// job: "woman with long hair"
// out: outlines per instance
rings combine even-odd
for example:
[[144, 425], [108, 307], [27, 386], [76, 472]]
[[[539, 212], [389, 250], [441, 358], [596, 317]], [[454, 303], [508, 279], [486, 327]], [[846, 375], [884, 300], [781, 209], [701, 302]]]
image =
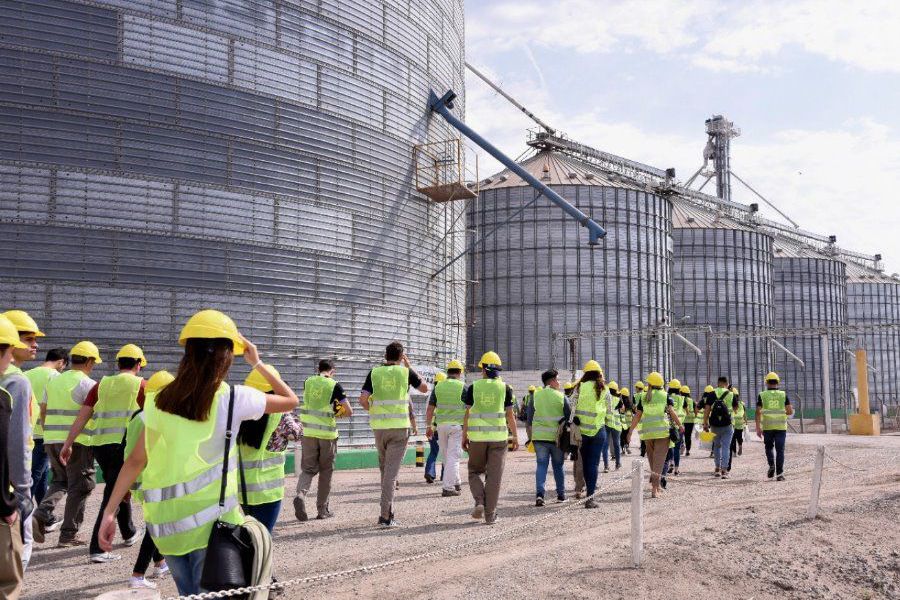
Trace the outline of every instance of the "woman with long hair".
[[[237, 525], [244, 522], [238, 499], [236, 444], [231, 444], [224, 507], [219, 504], [227, 432], [237, 432], [241, 422], [260, 418], [264, 414], [289, 412], [297, 406], [298, 398], [270, 366], [263, 363], [255, 346], [239, 333], [234, 323], [227, 315], [215, 310], [203, 310], [191, 317], [178, 338], [185, 351], [174, 380], [144, 404], [144, 429], [124, 465], [104, 514], [100, 532], [100, 545], [108, 551], [115, 533], [115, 509], [140, 474], [146, 524], [155, 544], [165, 558], [181, 596], [201, 593], [200, 581], [209, 537], [216, 520]], [[271, 385], [271, 395], [240, 384], [231, 388], [225, 381], [235, 356], [240, 356]]]
[[588, 500], [584, 503], [585, 508], [597, 508], [598, 504], [593, 496], [596, 490], [601, 452], [606, 436], [605, 422], [607, 409], [605, 395], [606, 390], [601, 367], [595, 360], [590, 360], [585, 365], [583, 374], [578, 386], [578, 395], [573, 422], [579, 426], [581, 438], [580, 455]]

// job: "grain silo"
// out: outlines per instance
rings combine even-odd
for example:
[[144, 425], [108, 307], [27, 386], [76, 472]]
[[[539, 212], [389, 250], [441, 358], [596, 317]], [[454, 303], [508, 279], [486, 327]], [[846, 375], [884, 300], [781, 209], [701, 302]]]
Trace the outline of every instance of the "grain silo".
[[455, 137], [447, 124], [426, 115], [429, 88], [463, 90], [463, 0], [302, 2], [270, 0], [235, 2], [188, 0], [73, 2], [0, 2], [0, 236], [8, 242], [0, 306], [28, 309], [49, 334], [43, 346], [68, 345], [81, 338], [95, 338], [108, 358], [123, 341], [143, 345], [153, 368], [173, 367], [178, 357], [177, 332], [189, 315], [203, 306], [226, 310], [295, 386], [311, 371], [317, 356], [338, 356], [340, 376], [351, 393], [359, 388], [364, 371], [392, 337], [408, 342], [413, 362], [428, 364], [462, 353], [465, 335], [457, 323], [463, 308], [463, 266], [428, 284], [430, 275], [445, 262], [446, 244], [460, 245], [447, 230], [462, 208], [433, 204], [414, 193], [412, 145]]
[[[469, 300], [468, 357], [474, 363], [485, 349], [497, 350], [504, 359], [505, 379], [519, 388], [530, 383], [540, 384], [539, 372], [552, 365], [565, 370], [579, 369], [587, 358], [597, 358], [609, 378], [632, 382], [651, 366], [667, 370], [670, 353], [667, 340], [613, 333], [620, 330], [649, 330], [671, 319], [670, 294], [671, 249], [669, 239], [670, 201], [629, 180], [615, 176], [583, 160], [545, 149], [520, 163], [522, 167], [607, 229], [608, 236], [592, 248], [578, 223], [542, 197], [519, 213], [539, 193], [512, 172], [505, 171], [484, 180], [478, 201], [468, 205], [469, 226], [477, 237], [498, 228], [470, 253], [468, 279], [472, 282]], [[578, 334], [570, 347], [562, 334]]]
[[712, 199], [709, 206], [702, 206], [677, 195], [673, 200], [673, 232], [674, 248], [673, 291], [674, 325], [682, 327], [710, 328], [708, 347], [703, 332], [684, 335], [704, 353], [700, 356], [686, 344], [675, 342], [673, 349], [676, 376], [697, 390], [708, 384], [715, 385], [717, 377], [725, 375], [739, 388], [745, 401], [758, 386], [759, 379], [769, 366], [771, 350], [766, 336], [753, 333], [773, 327], [773, 299], [772, 236], [716, 208]]
[[[775, 281], [775, 325], [777, 332], [789, 329], [808, 329], [844, 327], [848, 324], [846, 264], [824, 248], [796, 237], [782, 234], [776, 236], [774, 265]], [[828, 332], [827, 342], [813, 332], [802, 335], [784, 335], [776, 338], [802, 361], [802, 365], [796, 360], [782, 353], [777, 354], [775, 366], [782, 379], [782, 386], [795, 401], [802, 403], [804, 417], [821, 416], [824, 405], [825, 369], [828, 368], [830, 401], [833, 411], [842, 410], [850, 400], [848, 345], [842, 334]], [[823, 345], [827, 347], [827, 364]]]

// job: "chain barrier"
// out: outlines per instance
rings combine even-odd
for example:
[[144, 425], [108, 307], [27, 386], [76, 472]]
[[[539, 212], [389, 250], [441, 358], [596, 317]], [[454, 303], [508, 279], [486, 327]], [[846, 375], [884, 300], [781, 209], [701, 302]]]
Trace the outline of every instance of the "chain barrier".
[[832, 462], [846, 470], [855, 471], [853, 472], [869, 473], [881, 470], [885, 466], [890, 463], [895, 462], [900, 458], [900, 454], [893, 454], [880, 463], [873, 467], [864, 469], [850, 466], [834, 458], [827, 450], [825, 456]]

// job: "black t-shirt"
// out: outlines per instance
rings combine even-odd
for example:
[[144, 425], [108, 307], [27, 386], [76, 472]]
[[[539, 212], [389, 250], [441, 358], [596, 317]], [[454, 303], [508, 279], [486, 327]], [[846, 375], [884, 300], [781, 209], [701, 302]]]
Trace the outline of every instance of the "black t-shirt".
[[[462, 399], [463, 403], [467, 406], [474, 406], [473, 385], [469, 385], [464, 391]], [[513, 393], [512, 388], [508, 385], [506, 385], [506, 391], [504, 403], [504, 408], [509, 408], [513, 406]]]
[[335, 383], [332, 394], [331, 399], [332, 401], [339, 402], [347, 399], [346, 394], [340, 383]]
[[[762, 406], [762, 398], [760, 393], [757, 398], [757, 408], [761, 408]], [[785, 406], [790, 405], [790, 401], [786, 393], [785, 394]]]
[[[408, 385], [414, 388], [418, 388], [422, 384], [422, 380], [414, 370], [410, 369], [408, 371]], [[367, 375], [363, 385], [362, 390], [370, 394], [373, 393], [373, 388], [371, 378], [371, 370]]]

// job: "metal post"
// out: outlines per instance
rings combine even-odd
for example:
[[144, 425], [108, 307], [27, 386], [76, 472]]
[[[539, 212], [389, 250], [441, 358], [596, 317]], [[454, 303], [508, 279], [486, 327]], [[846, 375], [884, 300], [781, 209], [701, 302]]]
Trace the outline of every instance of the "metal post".
[[712, 385], [712, 332], [711, 328], [706, 331], [706, 385]]
[[632, 482], [632, 490], [631, 515], [632, 519], [631, 528], [631, 539], [633, 563], [636, 568], [641, 566], [643, 543], [643, 467], [644, 461], [641, 459], [634, 459], [631, 478]]
[[825, 424], [825, 434], [832, 434], [831, 397], [830, 351], [828, 334], [822, 334], [821, 339], [822, 368], [823, 386], [823, 401]]
[[821, 488], [823, 467], [824, 467], [825, 447], [820, 445], [817, 450], [813, 475], [811, 492], [807, 516], [810, 519], [815, 519], [817, 515], [820, 492]]
[[798, 397], [798, 403], [800, 423], [800, 430], [801, 434], [805, 433], [804, 428], [803, 399]]

